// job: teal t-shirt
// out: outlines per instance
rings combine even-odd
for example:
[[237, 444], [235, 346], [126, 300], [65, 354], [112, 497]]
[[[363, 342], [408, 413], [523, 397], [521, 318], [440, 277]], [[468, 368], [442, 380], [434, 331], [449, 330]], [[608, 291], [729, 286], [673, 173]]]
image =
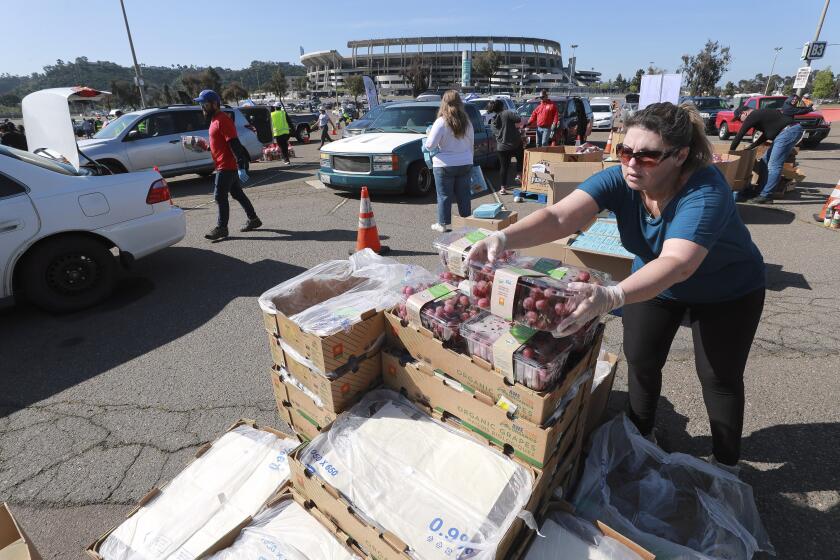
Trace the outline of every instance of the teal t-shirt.
[[690, 278], [662, 292], [659, 297], [691, 303], [707, 303], [733, 300], [765, 286], [765, 269], [762, 255], [751, 239], [750, 233], [741, 219], [726, 180], [717, 168], [710, 166], [696, 171], [676, 197], [672, 199], [658, 218], [649, 216], [638, 191], [630, 189], [623, 177], [620, 166], [613, 166], [587, 179], [579, 188], [593, 197], [601, 210], [607, 209], [615, 213], [622, 243], [625, 248], [636, 255], [632, 268], [634, 272], [660, 255], [665, 240], [675, 238], [684, 239], [697, 243], [710, 252]]

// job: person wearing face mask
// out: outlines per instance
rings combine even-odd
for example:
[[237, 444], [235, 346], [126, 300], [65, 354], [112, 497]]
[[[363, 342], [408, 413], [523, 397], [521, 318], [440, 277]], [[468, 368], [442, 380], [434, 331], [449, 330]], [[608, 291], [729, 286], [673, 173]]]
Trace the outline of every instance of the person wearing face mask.
[[535, 246], [568, 236], [584, 227], [600, 210], [614, 211], [623, 246], [636, 255], [630, 276], [616, 285], [575, 284], [586, 297], [573, 314], [561, 323], [559, 335], [571, 334], [592, 319], [623, 306], [624, 346], [629, 378], [629, 416], [641, 433], [652, 439], [657, 404], [662, 384], [662, 370], [678, 327], [688, 312], [694, 341], [695, 361], [712, 432], [713, 462], [732, 468], [739, 461], [744, 409], [744, 370], [763, 308], [765, 295], [765, 270], [763, 258], [738, 213], [727, 182], [718, 169], [711, 165], [712, 154], [698, 110], [689, 104], [654, 103], [628, 119], [623, 143], [616, 146], [621, 165], [611, 167], [589, 178], [571, 194], [550, 207], [538, 211], [475, 245], [468, 258], [477, 262], [492, 261], [505, 250]]
[[263, 226], [241, 185], [249, 180], [247, 169], [250, 156], [240, 141], [234, 124], [230, 117], [220, 110], [222, 100], [214, 90], [203, 90], [194, 101], [200, 103], [205, 116], [209, 123], [209, 149], [215, 166], [214, 197], [218, 207], [217, 225], [204, 237], [214, 242], [228, 237], [229, 206], [228, 194], [240, 204], [246, 213], [247, 221], [240, 231], [244, 232], [253, 230]]

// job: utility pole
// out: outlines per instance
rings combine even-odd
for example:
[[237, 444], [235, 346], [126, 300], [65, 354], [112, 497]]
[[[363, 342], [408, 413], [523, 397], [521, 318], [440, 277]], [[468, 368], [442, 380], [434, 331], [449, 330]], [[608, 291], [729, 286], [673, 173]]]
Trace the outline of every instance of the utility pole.
[[145, 108], [145, 97], [143, 88], [144, 84], [141, 75], [135, 51], [127, 17], [124, 4], [124, 0], [120, 0], [123, 15], [133, 60], [136, 84], [139, 90], [141, 104], [141, 108]]
[[[812, 44], [818, 41], [830, 1], [831, 0], [825, 0], [825, 2], [816, 30], [814, 38]], [[811, 59], [807, 57], [808, 52], [806, 55], [806, 66], [810, 68], [811, 66]], [[803, 88], [798, 88], [796, 92], [796, 96], [801, 96]]]
[[772, 78], [775, 66], [776, 61], [779, 53], [784, 47], [774, 47], [775, 53], [771, 67], [770, 73], [768, 76], [767, 83], [765, 89], [764, 95], [769, 95], [769, 91], [770, 81]]

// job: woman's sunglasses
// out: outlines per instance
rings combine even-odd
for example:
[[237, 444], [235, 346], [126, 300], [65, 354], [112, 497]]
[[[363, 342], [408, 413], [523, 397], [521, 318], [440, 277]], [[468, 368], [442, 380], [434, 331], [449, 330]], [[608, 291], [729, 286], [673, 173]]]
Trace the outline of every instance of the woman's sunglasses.
[[651, 168], [659, 165], [664, 160], [678, 152], [682, 148], [675, 148], [665, 151], [646, 150], [635, 152], [630, 148], [620, 143], [616, 145], [616, 153], [623, 165], [629, 165], [630, 159], [636, 159], [637, 163], [642, 167]]

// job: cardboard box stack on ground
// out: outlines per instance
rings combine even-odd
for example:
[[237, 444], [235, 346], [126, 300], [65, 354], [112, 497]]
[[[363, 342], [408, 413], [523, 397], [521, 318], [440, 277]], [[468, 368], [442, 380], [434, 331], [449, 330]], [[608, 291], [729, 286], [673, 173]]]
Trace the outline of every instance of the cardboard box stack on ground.
[[[341, 491], [332, 484], [329, 476], [321, 476], [321, 472], [336, 472], [330, 463], [323, 469], [312, 465], [312, 451], [304, 444], [290, 455], [289, 460], [294, 491], [307, 506], [316, 508], [328, 517], [329, 522], [348, 535], [371, 557], [381, 560], [410, 560], [418, 557], [409, 550], [409, 545], [393, 532], [384, 527], [367, 512], [361, 510]], [[570, 475], [580, 451], [579, 447], [569, 451], [564, 457], [557, 453], [542, 470], [523, 463], [514, 457], [509, 459], [530, 471], [532, 480], [529, 499], [522, 510], [537, 514], [548, 504], [554, 488], [561, 484], [568, 484]], [[521, 518], [516, 518], [499, 541], [493, 558], [511, 560], [518, 559], [524, 549], [523, 545], [530, 532]], [[491, 441], [479, 433], [469, 430], [452, 418], [430, 411], [433, 418], [490, 448], [488, 453], [499, 453]], [[446, 542], [446, 533], [452, 534], [453, 519], [430, 519], [430, 537]], [[372, 489], [378, 493], [401, 490], [374, 481], [367, 483], [353, 479], [353, 488]], [[421, 556], [427, 558], [442, 558], [455, 557], [456, 545], [461, 543], [456, 538], [449, 553], [439, 545], [440, 556]], [[476, 489], [475, 481], [455, 481], [448, 485], [455, 488], [460, 484]], [[403, 523], [426, 526], [428, 522], [423, 519], [402, 519]], [[319, 454], [320, 449], [314, 451], [314, 459], [329, 462], [329, 458]], [[406, 479], [406, 495], [417, 488]], [[396, 461], [396, 456], [385, 447], [382, 454]], [[579, 445], [579, 439], [574, 439], [574, 445]], [[448, 517], [444, 512], [438, 516]], [[406, 472], [406, 478], [413, 473]]]
[[288, 484], [289, 478], [287, 456], [298, 444], [286, 434], [272, 428], [259, 426], [254, 421], [242, 419], [236, 422], [218, 439], [199, 448], [193, 460], [169, 483], [151, 489], [121, 523], [104, 534], [86, 549], [87, 555], [95, 560], [105, 560], [141, 557], [199, 558], [205, 556], [248, 524], [256, 513]]
[[504, 210], [494, 219], [477, 218], [471, 215], [465, 218], [455, 215], [452, 218], [452, 223], [453, 229], [463, 228], [461, 227], [481, 228], [492, 231], [499, 231], [518, 221], [518, 212], [509, 210]]
[[20, 526], [11, 512], [6, 502], [0, 504], [0, 560], [41, 560], [41, 557], [28, 537]]
[[522, 186], [524, 191], [547, 195], [547, 204], [551, 205], [568, 195], [582, 182], [592, 175], [604, 169], [602, 162], [603, 152], [596, 152], [581, 154], [577, 154], [574, 147], [562, 146], [532, 148], [525, 151], [523, 171], [525, 180]]
[[[353, 312], [358, 314], [358, 320], [333, 334], [322, 336], [306, 331], [287, 315], [286, 308], [300, 314], [298, 298], [293, 294], [282, 297], [272, 297], [273, 312], [262, 309], [273, 364], [269, 373], [280, 417], [304, 440], [312, 439], [334, 420], [336, 415], [353, 405], [371, 388], [381, 382], [381, 362], [378, 351], [384, 339], [384, 314], [373, 309], [360, 312], [354, 308]], [[332, 279], [331, 286], [323, 289], [323, 299], [308, 293], [305, 298], [314, 306], [320, 305], [322, 301], [341, 293]], [[319, 283], [327, 282], [316, 277], [308, 279], [301, 289], [308, 292], [321, 290]], [[351, 290], [356, 284], [348, 280], [345, 284]]]

